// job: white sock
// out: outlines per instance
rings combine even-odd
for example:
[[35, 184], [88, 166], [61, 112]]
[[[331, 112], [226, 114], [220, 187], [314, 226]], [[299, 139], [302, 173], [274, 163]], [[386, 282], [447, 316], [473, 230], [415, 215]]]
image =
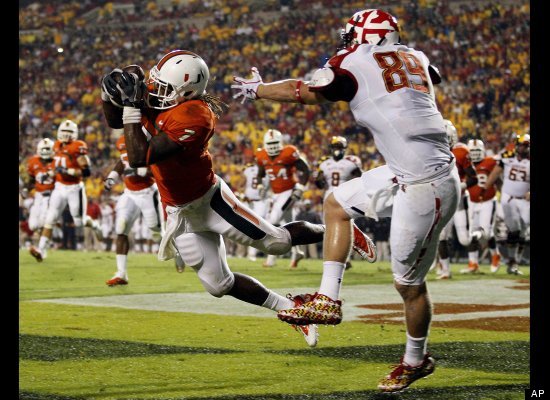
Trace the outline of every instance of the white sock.
[[334, 300], [336, 300], [339, 298], [339, 294], [342, 284], [343, 277], [345, 269], [345, 263], [338, 262], [334, 261], [324, 261], [323, 264], [323, 274], [319, 292], [329, 297]]
[[266, 265], [274, 266], [277, 258], [275, 255], [268, 255], [267, 257], [266, 264]]
[[440, 258], [440, 262], [442, 270], [442, 274], [443, 273], [447, 274], [450, 273], [450, 260], [449, 258], [445, 259]]
[[470, 261], [476, 264], [480, 263], [479, 262], [479, 254], [477, 250], [476, 251], [468, 252], [468, 256], [469, 260]]
[[251, 246], [249, 246], [247, 251], [247, 255], [250, 257], [256, 257], [257, 253], [257, 249]]
[[274, 292], [268, 289], [269, 294], [262, 306], [263, 307], [276, 311], [292, 308], [295, 306], [293, 301]]
[[405, 354], [403, 362], [411, 366], [417, 366], [421, 364], [423, 360], [426, 353], [427, 337], [419, 338], [414, 338], [407, 333], [407, 338]]
[[116, 254], [117, 272], [117, 276], [121, 278], [126, 279], [127, 277], [127, 255], [121, 254]]
[[50, 239], [49, 238], [45, 236], [41, 236], [39, 240], [38, 248], [40, 252], [41, 252], [43, 256], [49, 246]]

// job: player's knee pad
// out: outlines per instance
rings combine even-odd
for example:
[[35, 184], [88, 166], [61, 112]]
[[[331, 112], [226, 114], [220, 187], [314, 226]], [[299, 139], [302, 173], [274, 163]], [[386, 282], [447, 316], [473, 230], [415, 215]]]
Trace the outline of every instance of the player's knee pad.
[[507, 243], [511, 245], [519, 244], [521, 239], [520, 235], [520, 231], [510, 231], [512, 232], [508, 232], [507, 239]]
[[285, 229], [280, 227], [276, 227], [275, 231], [267, 235], [262, 241], [263, 246], [265, 250], [268, 254], [277, 255], [282, 255], [286, 253], [290, 250], [292, 246], [290, 233]]
[[130, 231], [131, 227], [128, 223], [128, 221], [124, 218], [117, 218], [116, 223], [115, 229], [115, 233], [118, 235], [124, 235], [128, 236], [128, 235]]
[[203, 268], [201, 268], [197, 273], [198, 277], [206, 291], [213, 296], [218, 298], [222, 297], [228, 293], [232, 288], [234, 284], [235, 279], [233, 273], [231, 273], [221, 279], [216, 279], [216, 276], [210, 273]]
[[28, 228], [33, 231], [34, 231], [40, 228], [38, 221], [37, 221], [34, 219], [29, 219], [28, 222]]
[[460, 244], [465, 247], [469, 246], [469, 245], [471, 242], [471, 238], [468, 232], [464, 230], [465, 231], [456, 229], [457, 237], [457, 238]]

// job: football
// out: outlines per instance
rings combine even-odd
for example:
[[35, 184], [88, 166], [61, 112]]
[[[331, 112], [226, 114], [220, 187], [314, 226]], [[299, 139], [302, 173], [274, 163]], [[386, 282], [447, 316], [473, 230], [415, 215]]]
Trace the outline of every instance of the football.
[[[144, 71], [140, 65], [134, 64], [130, 64], [121, 69], [124, 72], [133, 73], [137, 75], [139, 80], [145, 80], [145, 75]], [[122, 108], [122, 100], [119, 94], [111, 97], [111, 102], [116, 106]], [[111, 75], [115, 81], [119, 84], [122, 74], [120, 73], [115, 73]]]

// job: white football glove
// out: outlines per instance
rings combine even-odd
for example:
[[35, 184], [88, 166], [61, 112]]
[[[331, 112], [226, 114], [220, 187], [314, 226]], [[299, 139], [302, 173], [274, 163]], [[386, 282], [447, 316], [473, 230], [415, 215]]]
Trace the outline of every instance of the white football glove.
[[233, 80], [238, 83], [230, 86], [235, 92], [232, 98], [236, 99], [242, 95], [241, 105], [247, 100], [245, 99], [256, 100], [258, 97], [257, 92], [259, 84], [263, 84], [263, 80], [256, 67], [251, 67], [252, 79], [246, 79], [239, 77], [234, 76]]
[[108, 178], [104, 180], [104, 187], [106, 191], [110, 191], [115, 184], [115, 180], [112, 178]]

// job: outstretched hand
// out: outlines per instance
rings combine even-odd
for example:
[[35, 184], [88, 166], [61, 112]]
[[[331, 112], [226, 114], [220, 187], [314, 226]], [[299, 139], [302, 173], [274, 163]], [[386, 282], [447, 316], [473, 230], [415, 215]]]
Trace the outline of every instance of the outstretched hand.
[[240, 77], [233, 76], [233, 80], [238, 83], [231, 85], [231, 89], [235, 92], [232, 98], [236, 99], [242, 96], [241, 105], [247, 100], [245, 99], [255, 100], [259, 98], [257, 94], [259, 84], [263, 84], [263, 80], [256, 67], [251, 67], [252, 79], [247, 79]]

